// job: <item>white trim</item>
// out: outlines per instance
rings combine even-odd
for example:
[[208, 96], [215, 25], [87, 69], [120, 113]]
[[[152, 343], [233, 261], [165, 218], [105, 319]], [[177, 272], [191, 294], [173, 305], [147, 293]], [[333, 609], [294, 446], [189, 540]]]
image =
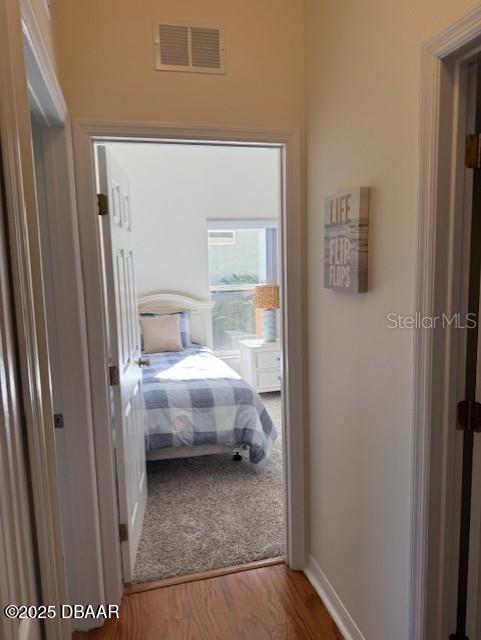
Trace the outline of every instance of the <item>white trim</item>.
[[[39, 595], [35, 567], [35, 538], [31, 525], [32, 511], [31, 507], [27, 466], [27, 453], [24, 441], [24, 426], [21, 413], [21, 392], [15, 351], [16, 351], [12, 309], [13, 300], [9, 279], [9, 269], [7, 243], [7, 233], [3, 204], [3, 187], [0, 182], [0, 382], [2, 389], [0, 396], [0, 565], [0, 600], [2, 604], [24, 601], [34, 604], [38, 602]], [[0, 615], [0, 637], [4, 640], [18, 640], [25, 630], [24, 622], [33, 622], [30, 628], [31, 640], [40, 638], [40, 620], [20, 621], [7, 619], [5, 615]]]
[[28, 86], [32, 101], [37, 108], [38, 114], [41, 119], [40, 123], [48, 126], [63, 125], [67, 119], [67, 109], [59, 83], [36, 17], [30, 0], [21, 0], [22, 28], [25, 46], [25, 63], [27, 68]]
[[44, 8], [45, 8], [45, 12], [49, 20], [51, 20], [50, 4], [51, 0], [43, 0]]
[[308, 563], [304, 571], [305, 574], [321, 599], [345, 640], [366, 640], [337, 593], [320, 567], [312, 556], [309, 556]]
[[[285, 370], [283, 402], [284, 420], [286, 426], [286, 505], [288, 533], [287, 559], [293, 569], [303, 569], [305, 565], [306, 534], [305, 511], [305, 475], [304, 452], [305, 433], [304, 410], [304, 341], [304, 264], [302, 258], [302, 220], [300, 136], [298, 130], [276, 130], [133, 122], [105, 122], [77, 121], [73, 126], [79, 213], [79, 223], [82, 254], [90, 256], [83, 263], [90, 364], [92, 379], [96, 451], [112, 451], [109, 413], [105, 324], [105, 312], [102, 295], [100, 246], [97, 234], [98, 224], [96, 210], [93, 142], [97, 140], [124, 139], [155, 141], [183, 141], [278, 146], [281, 150], [285, 209], [282, 213], [283, 219], [282, 241], [284, 261], [282, 304], [284, 335]], [[118, 566], [117, 520], [106, 513], [106, 508], [116, 510], [115, 473], [109, 458], [97, 461], [100, 510], [102, 514], [102, 534], [104, 554], [108, 553], [112, 567]], [[106, 589], [121, 590], [121, 572], [106, 571], [104, 575]]]
[[258, 146], [277, 147], [284, 144], [298, 142], [299, 134], [298, 130], [277, 128], [270, 129], [217, 126], [170, 123], [145, 122], [141, 121], [102, 121], [78, 119], [74, 121], [75, 128], [83, 132], [91, 138], [106, 141], [124, 141], [133, 140], [146, 143], [169, 142], [173, 144], [216, 144], [230, 146], [234, 144], [240, 144], [250, 146]]
[[465, 45], [471, 45], [473, 41], [479, 38], [481, 31], [481, 7], [477, 6], [425, 43], [424, 50], [434, 58], [439, 60], [444, 59], [454, 53], [459, 54]]
[[[52, 265], [54, 309], [48, 309], [47, 318], [54, 321], [56, 345], [49, 345], [59, 351], [57, 380], [61, 380], [61, 387], [54, 390], [55, 395], [60, 397], [61, 405], [56, 409], [63, 414], [64, 428], [57, 441], [58, 465], [63, 468], [59, 480], [64, 484], [61, 488], [65, 550], [67, 557], [69, 602], [81, 604], [107, 604], [102, 584], [102, 559], [99, 551], [100, 537], [100, 516], [96, 502], [97, 490], [90, 387], [84, 300], [82, 287], [71, 285], [77, 282], [82, 283], [78, 229], [76, 211], [74, 177], [70, 125], [64, 128], [43, 128], [42, 133], [47, 209], [44, 213], [48, 227], [50, 256]], [[74, 620], [75, 630], [89, 630], [98, 624], [93, 620]], [[77, 519], [89, 523], [89, 527], [76, 527]]]
[[[429, 472], [430, 424], [429, 417], [431, 401], [432, 361], [432, 331], [416, 331], [414, 339], [414, 386], [413, 413], [414, 431], [412, 456], [414, 476], [413, 480], [412, 507], [413, 517], [411, 563], [411, 624], [410, 637], [414, 640], [421, 640], [424, 634], [426, 607], [427, 571], [427, 528], [429, 496]], [[433, 308], [432, 275], [434, 268], [434, 249], [432, 238], [434, 224], [433, 177], [428, 161], [436, 151], [437, 116], [433, 112], [432, 104], [437, 93], [438, 74], [436, 72], [437, 62], [431, 57], [424, 53], [422, 66], [423, 76], [423, 85], [427, 85], [427, 80], [432, 76], [434, 80], [431, 87], [427, 86], [422, 94], [421, 121], [420, 125], [421, 139], [421, 153], [425, 155], [420, 162], [420, 184], [418, 230], [416, 310], [428, 310]], [[429, 121], [429, 115], [433, 116], [433, 121]]]
[[[413, 470], [412, 515], [410, 640], [422, 640], [426, 637], [447, 637], [454, 629], [455, 597], [457, 578], [455, 570], [456, 552], [456, 526], [459, 504], [457, 468], [456, 461], [459, 451], [460, 440], [456, 430], [455, 408], [460, 392], [459, 384], [463, 377], [463, 332], [452, 330], [441, 331], [417, 330], [414, 343], [414, 393], [412, 466]], [[422, 53], [420, 140], [420, 175], [416, 285], [416, 311], [429, 316], [445, 312], [462, 311], [464, 306], [463, 279], [464, 268], [462, 249], [464, 241], [463, 198], [463, 133], [461, 126], [465, 117], [463, 63], [478, 45], [481, 29], [481, 7], [477, 7], [426, 44]]]
[[[56, 471], [53, 420], [49, 379], [47, 345], [38, 233], [38, 223], [31, 146], [30, 113], [26, 88], [27, 83], [22, 46], [21, 19], [18, 3], [11, 0], [0, 0], [0, 11], [0, 130], [4, 167], [10, 254], [12, 269], [18, 351], [23, 393], [23, 404], [29, 452], [29, 461], [38, 555], [42, 601], [49, 604], [59, 604], [66, 601], [66, 587]], [[45, 623], [47, 640], [64, 640], [70, 636], [70, 623], [58, 617]]]
[[[61, 355], [57, 379], [63, 382], [54, 389], [56, 399], [61, 398], [61, 406], [56, 408], [63, 414], [65, 428], [56, 438], [57, 468], [61, 467], [60, 488], [62, 519], [68, 579], [69, 602], [84, 604], [106, 604], [102, 579], [102, 560], [99, 553], [95, 553], [100, 538], [98, 509], [96, 503], [97, 490], [93, 444], [93, 434], [86, 340], [85, 316], [81, 276], [71, 134], [65, 102], [30, 0], [22, 0], [22, 30], [31, 110], [40, 129], [40, 143], [44, 176], [37, 175], [35, 180], [44, 179], [46, 203], [38, 202], [38, 208], [43, 207], [41, 222], [46, 225], [52, 270], [52, 296], [55, 307], [47, 310], [47, 318], [55, 324], [55, 344], [50, 344], [50, 349], [57, 349]], [[88, 630], [97, 624], [91, 620], [75, 620], [75, 630]], [[76, 527], [76, 518], [89, 523], [89, 527]], [[76, 288], [72, 283], [80, 283]]]

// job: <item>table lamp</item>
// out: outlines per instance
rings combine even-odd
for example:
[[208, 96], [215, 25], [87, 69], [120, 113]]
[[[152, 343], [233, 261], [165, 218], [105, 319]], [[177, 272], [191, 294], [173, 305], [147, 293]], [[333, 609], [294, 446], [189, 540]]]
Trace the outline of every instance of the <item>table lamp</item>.
[[263, 320], [263, 332], [265, 342], [273, 342], [277, 340], [276, 323], [276, 311], [279, 307], [279, 286], [277, 285], [266, 284], [256, 286], [254, 300], [254, 304], [255, 308], [263, 310], [262, 318]]

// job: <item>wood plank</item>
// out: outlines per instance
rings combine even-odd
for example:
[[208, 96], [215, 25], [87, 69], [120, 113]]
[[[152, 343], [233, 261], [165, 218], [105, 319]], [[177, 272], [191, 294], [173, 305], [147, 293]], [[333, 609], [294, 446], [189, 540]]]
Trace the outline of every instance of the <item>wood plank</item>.
[[191, 614], [193, 601], [189, 599], [185, 599], [183, 608], [171, 607], [172, 598], [169, 590], [162, 593], [148, 592], [128, 597], [126, 601], [135, 602], [137, 612], [142, 610], [142, 616], [132, 616], [135, 620], [136, 626], [130, 625], [124, 640], [137, 637], [134, 635], [139, 629], [138, 640], [157, 640], [158, 638], [175, 639], [181, 638], [187, 640], [210, 640], [210, 636], [202, 623], [195, 619]]
[[271, 640], [304, 640], [305, 637], [302, 630], [292, 622], [287, 623], [270, 629]]
[[147, 591], [159, 589], [189, 582], [195, 582], [225, 575], [247, 571], [258, 568], [266, 567], [281, 564], [285, 564], [285, 556], [278, 557], [246, 563], [241, 565], [233, 566], [196, 573], [183, 576], [178, 576], [161, 580], [129, 585], [125, 586], [124, 593], [126, 595]]
[[[212, 579], [206, 581], [177, 585], [165, 591], [168, 598], [168, 615], [170, 620], [182, 618], [186, 615], [186, 611], [212, 614], [223, 613], [234, 609], [234, 604], [231, 593], [226, 589], [221, 579]], [[148, 592], [143, 595], [146, 599], [150, 597], [157, 603], [158, 592]]]
[[290, 621], [304, 633], [304, 637], [316, 640], [320, 638], [334, 638], [332, 620], [325, 607], [312, 586], [302, 572], [294, 571], [285, 567], [274, 567], [269, 573], [264, 575], [264, 580], [270, 583], [270, 588], [278, 591], [285, 613], [289, 616]]
[[237, 612], [241, 615], [260, 615], [268, 627], [273, 627], [280, 624], [288, 622], [290, 618], [287, 613], [279, 594], [276, 589], [272, 587], [266, 579], [266, 572], [273, 570], [270, 568], [262, 568], [254, 571], [245, 573], [241, 575], [232, 574], [221, 578], [226, 587], [227, 591], [231, 593], [235, 602]]
[[202, 580], [125, 595], [119, 620], [109, 620], [104, 627], [86, 634], [74, 634], [77, 640], [202, 640], [343, 640], [326, 609], [306, 577], [300, 572], [290, 570], [285, 564], [276, 564]]
[[203, 628], [208, 630], [209, 640], [271, 640], [271, 635], [267, 626], [260, 616], [250, 613], [246, 613], [240, 614], [236, 611], [203, 616], [196, 619], [201, 626], [203, 621]]

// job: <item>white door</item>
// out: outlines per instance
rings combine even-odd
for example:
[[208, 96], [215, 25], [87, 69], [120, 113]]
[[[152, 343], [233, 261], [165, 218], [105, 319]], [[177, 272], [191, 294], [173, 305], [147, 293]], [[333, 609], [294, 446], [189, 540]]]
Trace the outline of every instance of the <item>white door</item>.
[[141, 534], [146, 502], [146, 467], [144, 406], [142, 388], [141, 353], [131, 229], [132, 222], [128, 179], [104, 145], [98, 148], [98, 172], [100, 193], [108, 197], [108, 214], [101, 216], [105, 266], [105, 277], [112, 391], [114, 441], [116, 456], [123, 570], [125, 583], [132, 581], [137, 550]]
[[40, 620], [8, 618], [4, 613], [6, 605], [35, 605], [39, 603], [35, 559], [25, 446], [25, 436], [21, 413], [21, 405], [12, 318], [13, 301], [9, 291], [7, 253], [4, 232], [1, 186], [0, 180], [0, 639], [5, 640], [41, 640]]

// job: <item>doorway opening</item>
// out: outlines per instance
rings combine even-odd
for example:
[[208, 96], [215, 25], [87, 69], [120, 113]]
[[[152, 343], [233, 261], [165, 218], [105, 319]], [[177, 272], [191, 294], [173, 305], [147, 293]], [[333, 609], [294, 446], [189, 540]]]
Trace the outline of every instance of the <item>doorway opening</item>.
[[471, 142], [481, 140], [481, 62], [478, 55], [466, 62], [464, 70], [466, 77], [466, 109], [465, 118], [466, 150], [464, 192], [465, 216], [464, 224], [465, 256], [461, 277], [462, 285], [462, 302], [467, 319], [462, 338], [461, 374], [459, 382], [459, 401], [457, 405], [457, 426], [460, 433], [456, 444], [460, 455], [454, 464], [459, 482], [457, 489], [457, 507], [454, 543], [459, 549], [452, 549], [454, 569], [457, 573], [456, 612], [456, 623], [452, 622], [455, 632], [450, 638], [478, 638], [481, 634], [481, 609], [480, 605], [481, 585], [481, 493], [479, 481], [481, 477], [481, 442], [474, 436], [481, 426], [473, 416], [481, 409], [481, 344], [479, 331], [481, 270], [481, 178], [479, 160], [470, 157], [469, 150]]
[[99, 218], [110, 383], [110, 407], [116, 466], [123, 583], [143, 583], [285, 556], [285, 475], [282, 446], [283, 423], [282, 220], [283, 194], [282, 157], [280, 145], [226, 144], [182, 140], [158, 142], [109, 140], [95, 142], [97, 189], [102, 214]]

